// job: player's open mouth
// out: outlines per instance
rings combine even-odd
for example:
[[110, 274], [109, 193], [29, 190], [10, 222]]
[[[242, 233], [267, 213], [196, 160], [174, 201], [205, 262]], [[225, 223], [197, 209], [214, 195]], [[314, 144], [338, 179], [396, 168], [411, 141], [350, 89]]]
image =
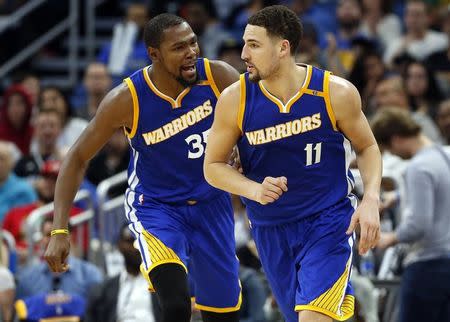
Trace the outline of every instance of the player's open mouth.
[[182, 72], [186, 78], [191, 78], [195, 76], [196, 72], [196, 68], [195, 64], [191, 64], [189, 65], [185, 65], [181, 67]]

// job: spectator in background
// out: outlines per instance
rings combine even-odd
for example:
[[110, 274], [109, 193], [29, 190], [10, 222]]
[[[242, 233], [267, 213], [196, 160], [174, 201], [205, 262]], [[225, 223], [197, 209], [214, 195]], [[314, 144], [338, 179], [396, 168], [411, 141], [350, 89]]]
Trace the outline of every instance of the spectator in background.
[[411, 0], [406, 4], [404, 20], [406, 28], [406, 34], [394, 40], [386, 49], [384, 56], [384, 61], [388, 66], [392, 66], [396, 58], [405, 54], [406, 54], [418, 60], [423, 60], [434, 53], [446, 49], [448, 46], [448, 40], [445, 34], [438, 32], [429, 29], [428, 25], [427, 6], [425, 2], [420, 0]]
[[198, 42], [200, 47], [201, 55], [210, 59], [217, 59], [219, 46], [227, 39], [231, 38], [230, 34], [224, 30], [223, 26], [215, 19], [216, 13], [214, 6], [210, 1], [208, 8], [204, 1], [198, 0], [186, 0], [180, 10], [179, 15], [187, 21], [198, 38]]
[[35, 119], [35, 132], [33, 136], [33, 144], [30, 154], [23, 156], [17, 163], [14, 170], [18, 176], [27, 178], [32, 182], [39, 173], [45, 161], [50, 160], [57, 160], [62, 159], [63, 153], [57, 146], [57, 142], [62, 130], [62, 119], [60, 113], [55, 109], [40, 110]]
[[28, 93], [22, 86], [17, 84], [9, 87], [6, 91], [3, 98], [3, 105], [0, 111], [0, 139], [3, 140], [9, 141], [15, 144], [21, 153], [25, 155], [29, 153], [33, 129], [31, 125], [32, 108], [33, 106], [30, 95]]
[[403, 75], [407, 96], [408, 94], [409, 105], [412, 111], [420, 112], [429, 116], [434, 119], [436, 115], [437, 104], [442, 100], [443, 96], [438, 87], [433, 74], [422, 62], [417, 61], [413, 61], [406, 64]]
[[15, 284], [14, 277], [10, 271], [7, 268], [0, 266], [0, 282], [1, 280], [0, 287], [0, 321], [5, 322], [13, 322], [13, 306], [15, 295]]
[[[450, 97], [450, 46], [447, 46], [447, 48], [430, 55], [426, 61], [426, 65], [431, 69], [437, 80], [439, 86], [443, 92], [448, 97]], [[441, 30], [446, 34], [448, 43], [450, 43], [450, 6], [448, 6], [443, 17], [442, 26]]]
[[141, 257], [139, 252], [134, 246], [136, 241], [132, 233], [128, 228], [128, 225], [124, 225], [119, 231], [118, 248], [124, 259], [125, 266], [119, 275], [107, 279], [90, 293], [84, 322], [95, 322], [102, 321], [106, 322], [127, 321], [135, 321], [158, 322], [162, 321], [162, 318], [156, 294], [148, 291], [146, 279], [140, 273]]
[[414, 119], [421, 127], [425, 135], [435, 142], [442, 142], [442, 139], [439, 130], [433, 120], [428, 115], [418, 111], [411, 111], [411, 107], [409, 105], [408, 98], [402, 78], [397, 76], [393, 76], [379, 82], [375, 90], [375, 94], [371, 103], [373, 104], [372, 108], [375, 111], [388, 107], [397, 107], [409, 111]]
[[[18, 207], [11, 209], [6, 215], [4, 219], [3, 226], [4, 229], [9, 231], [14, 237], [16, 241], [16, 245], [20, 258], [22, 264], [28, 255], [33, 255], [27, 253], [26, 231], [25, 230], [24, 224], [29, 214], [34, 210], [53, 201], [54, 197], [56, 180], [61, 166], [61, 161], [55, 160], [50, 160], [43, 163], [40, 174], [41, 176], [35, 181], [35, 186], [38, 197], [37, 201]], [[81, 212], [81, 209], [72, 206], [70, 213], [71, 216], [75, 215]]]
[[338, 28], [334, 35], [331, 33], [327, 35], [327, 45], [325, 49], [327, 57], [327, 68], [329, 69], [337, 75], [345, 76], [351, 69], [356, 58], [353, 49], [352, 51], [353, 41], [360, 35], [359, 30], [362, 17], [362, 9], [360, 3], [356, 0], [339, 0], [336, 10], [336, 14], [338, 22]]
[[242, 304], [240, 310], [240, 322], [266, 322], [264, 307], [268, 294], [268, 293], [260, 273], [254, 269], [240, 265], [239, 272], [239, 280], [241, 281], [242, 289]]
[[76, 108], [75, 109], [75, 114], [79, 117], [89, 121], [95, 116], [98, 107], [101, 101], [105, 96], [107, 92], [111, 89], [112, 84], [112, 80], [107, 68], [107, 66], [102, 63], [95, 62], [88, 64], [84, 77], [84, 93], [80, 93], [83, 99], [82, 105]]
[[221, 60], [229, 64], [235, 68], [239, 73], [243, 73], [247, 70], [244, 62], [241, 58], [241, 52], [243, 45], [243, 43], [232, 38], [230, 38], [223, 41], [219, 47], [218, 52], [218, 60]]
[[[80, 295], [85, 301], [95, 285], [101, 282], [103, 278], [99, 269], [93, 264], [78, 258], [69, 255], [68, 260], [69, 270], [63, 274], [52, 273], [49, 269], [45, 262], [41, 260], [37, 263], [29, 265], [19, 272], [17, 276], [17, 282], [16, 297], [21, 299], [41, 293], [50, 293], [55, 290], [60, 290], [65, 293], [72, 295]], [[50, 237], [50, 233], [52, 229], [52, 217], [45, 217], [42, 223], [41, 228], [42, 239], [40, 243], [41, 249], [46, 250]]]
[[[60, 150], [63, 154], [67, 151], [78, 138], [88, 123], [87, 121], [77, 117], [73, 117], [71, 108], [70, 108], [68, 99], [58, 87], [47, 87], [40, 92], [39, 105], [40, 110], [55, 109], [59, 112], [62, 119], [62, 131], [58, 138], [57, 145]], [[33, 151], [36, 148], [32, 147]]]
[[402, 32], [402, 27], [400, 19], [395, 14], [391, 13], [391, 0], [362, 0], [363, 15], [362, 22], [360, 29], [360, 32], [364, 35], [369, 38], [375, 39], [380, 46], [381, 49], [384, 49], [391, 45], [394, 41], [400, 37]]
[[145, 45], [143, 39], [143, 30], [148, 18], [148, 9], [145, 4], [137, 3], [133, 3], [128, 6], [124, 21], [114, 26], [112, 41], [104, 45], [100, 52], [97, 60], [102, 63], [108, 66], [108, 69], [113, 79], [113, 86], [120, 84], [124, 78], [132, 74], [134, 71], [146, 66], [150, 63]]
[[35, 201], [37, 197], [34, 189], [29, 183], [22, 179], [17, 177], [12, 171], [14, 166], [13, 162], [12, 143], [4, 141], [0, 141], [0, 223], [8, 211], [15, 207], [33, 202]]
[[444, 139], [444, 144], [449, 145], [450, 145], [450, 99], [448, 99], [440, 103], [437, 113], [437, 123], [441, 132], [442, 136]]
[[379, 144], [393, 153], [405, 159], [411, 159], [406, 170], [406, 194], [407, 202], [403, 218], [395, 232], [382, 233], [378, 246], [383, 249], [399, 243], [407, 243], [413, 245], [404, 262], [405, 267], [402, 277], [400, 296], [400, 322], [449, 321], [450, 317], [450, 217], [448, 213], [450, 206], [450, 199], [448, 195], [450, 188], [450, 153], [446, 152], [441, 146], [433, 144], [421, 131], [420, 127], [411, 117], [408, 112], [400, 109], [385, 109], [376, 114], [372, 122], [372, 130]]
[[275, 0], [249, 0], [244, 3], [235, 7], [231, 12], [225, 22], [226, 29], [230, 31], [236, 39], [242, 39], [243, 33], [245, 28], [247, 24], [248, 18], [258, 11], [265, 7], [279, 3]]
[[[118, 129], [112, 136], [106, 145], [102, 149], [90, 162], [86, 172], [86, 178], [95, 185], [97, 185], [102, 181], [114, 175], [127, 169], [129, 163], [130, 155], [128, 142], [122, 129]], [[110, 197], [114, 197], [122, 194], [126, 191], [127, 184], [125, 183], [110, 190]]]
[[[312, 24], [317, 31], [317, 43], [323, 48], [326, 44], [326, 40], [325, 35], [329, 33], [333, 33], [337, 30], [336, 5], [336, 0], [326, 1], [302, 0], [292, 0], [286, 1], [290, 9], [294, 11], [300, 18], [304, 26], [310, 24]], [[303, 52], [303, 46], [301, 51]], [[328, 5], [325, 3], [328, 2]]]
[[29, 94], [30, 95], [33, 106], [33, 111], [34, 111], [38, 110], [36, 108], [41, 89], [40, 80], [37, 75], [36, 75], [32, 73], [25, 73], [20, 77], [19, 82], [26, 90]]
[[321, 53], [319, 45], [319, 40], [317, 30], [314, 24], [306, 22], [307, 23], [303, 23], [303, 35], [301, 35], [301, 43], [302, 45], [301, 50], [298, 51], [296, 55], [296, 62], [312, 65], [321, 68], [327, 64], [324, 57]]
[[372, 49], [364, 52], [357, 58], [349, 75], [349, 81], [353, 83], [361, 94], [362, 103], [363, 109], [367, 110], [370, 100], [374, 95], [377, 84], [386, 76], [387, 72], [382, 60], [382, 56]]

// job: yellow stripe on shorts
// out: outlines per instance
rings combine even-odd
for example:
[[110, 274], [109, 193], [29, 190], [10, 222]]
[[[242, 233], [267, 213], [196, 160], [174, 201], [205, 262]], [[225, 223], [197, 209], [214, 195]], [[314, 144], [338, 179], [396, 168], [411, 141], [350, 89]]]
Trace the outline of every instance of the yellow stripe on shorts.
[[156, 237], [150, 233], [144, 230], [142, 234], [144, 237], [146, 245], [145, 245], [150, 255], [151, 264], [149, 263], [147, 271], [142, 263], [141, 265], [141, 272], [148, 282], [150, 291], [155, 291], [149, 277], [150, 271], [161, 264], [172, 263], [180, 264], [185, 270], [187, 273], [187, 269], [184, 263], [183, 263], [175, 252]]
[[317, 298], [306, 305], [298, 305], [295, 307], [295, 311], [308, 310], [319, 312], [329, 316], [336, 320], [341, 321], [346, 320], [352, 316], [354, 311], [354, 296], [346, 294], [345, 293], [348, 284], [351, 261], [349, 258], [344, 272], [334, 284], [334, 285]]

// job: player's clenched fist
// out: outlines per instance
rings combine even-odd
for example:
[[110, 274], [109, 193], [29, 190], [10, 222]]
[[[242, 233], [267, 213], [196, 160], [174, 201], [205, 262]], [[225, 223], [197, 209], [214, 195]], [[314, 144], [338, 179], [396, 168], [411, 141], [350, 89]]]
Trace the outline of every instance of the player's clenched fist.
[[254, 200], [264, 205], [271, 203], [277, 200], [282, 194], [288, 190], [287, 185], [287, 177], [266, 177], [262, 183], [258, 187], [255, 193], [255, 198]]
[[57, 273], [61, 273], [67, 271], [68, 269], [67, 259], [70, 251], [70, 243], [68, 235], [56, 235], [51, 237], [50, 241], [44, 256], [45, 260], [46, 260], [51, 271]]

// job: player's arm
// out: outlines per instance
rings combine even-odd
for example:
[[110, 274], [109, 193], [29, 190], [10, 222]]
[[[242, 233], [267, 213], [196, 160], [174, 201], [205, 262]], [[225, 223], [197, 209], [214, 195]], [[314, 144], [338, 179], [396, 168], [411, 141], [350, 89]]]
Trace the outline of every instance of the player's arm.
[[241, 132], [237, 124], [237, 120], [240, 97], [240, 83], [236, 82], [224, 90], [218, 100], [216, 107], [213, 125], [209, 134], [204, 163], [204, 175], [209, 184], [225, 191], [251, 199], [264, 204], [277, 200], [282, 193], [287, 190], [285, 179], [268, 177], [261, 184], [247, 178], [236, 169], [228, 164], [233, 148], [241, 136]]
[[[117, 87], [108, 93], [101, 103], [94, 118], [82, 133], [79, 138], [71, 148], [64, 160], [57, 180], [55, 189], [53, 229], [68, 229], [69, 213], [76, 193], [83, 179], [85, 171], [91, 158], [99, 151], [117, 129], [123, 126], [128, 128], [132, 128], [133, 120], [133, 105], [132, 98], [127, 85], [122, 84]], [[64, 262], [68, 255], [69, 249], [67, 235], [61, 234], [57, 234], [52, 237], [48, 248], [46, 252], [45, 257], [51, 269], [56, 272], [66, 271]]]
[[211, 72], [212, 74], [218, 89], [221, 94], [224, 89], [239, 80], [239, 74], [237, 70], [226, 62], [215, 60], [210, 61]]
[[364, 196], [361, 204], [353, 216], [348, 232], [351, 233], [354, 229], [356, 224], [359, 222], [361, 228], [361, 232], [359, 248], [360, 253], [364, 253], [370, 248], [375, 246], [379, 238], [379, 210], [378, 212], [381, 179], [382, 167], [381, 155], [377, 144], [366, 118], [361, 109], [361, 101], [360, 96], [356, 88], [349, 82], [337, 76], [330, 76], [330, 100], [336, 119], [336, 124], [338, 128], [351, 142], [357, 156], [357, 162], [363, 183], [364, 187]]

